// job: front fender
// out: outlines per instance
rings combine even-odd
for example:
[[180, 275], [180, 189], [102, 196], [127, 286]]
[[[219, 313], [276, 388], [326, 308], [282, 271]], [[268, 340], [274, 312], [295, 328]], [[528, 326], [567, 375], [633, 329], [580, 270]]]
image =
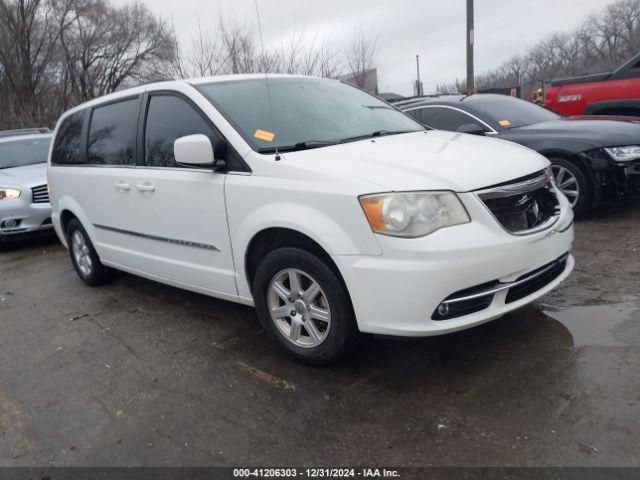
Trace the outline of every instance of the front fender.
[[[347, 205], [339, 206], [340, 202], [336, 201], [317, 202], [317, 206], [301, 197], [298, 202], [293, 200], [267, 201], [252, 208], [241, 190], [229, 189], [227, 200], [230, 236], [233, 247], [237, 286], [241, 297], [251, 298], [251, 294], [245, 269], [245, 257], [251, 240], [261, 231], [272, 228], [284, 228], [296, 231], [307, 236], [317, 243], [333, 258], [340, 255], [381, 255], [381, 248], [354, 196], [351, 208]], [[254, 194], [251, 198], [260, 198]]]

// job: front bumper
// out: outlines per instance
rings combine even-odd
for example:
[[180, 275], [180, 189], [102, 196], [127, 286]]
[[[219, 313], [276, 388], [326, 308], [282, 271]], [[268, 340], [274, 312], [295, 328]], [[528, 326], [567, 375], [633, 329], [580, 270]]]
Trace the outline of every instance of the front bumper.
[[[53, 227], [51, 220], [51, 208], [50, 204], [32, 204], [30, 192], [23, 192], [19, 199], [0, 201], [0, 240], [5, 241], [10, 241], [17, 240], [27, 235], [32, 235], [52, 231]], [[14, 221], [15, 225], [8, 225]]]
[[577, 155], [589, 168], [588, 170], [595, 188], [595, 194], [594, 202], [596, 205], [601, 202], [611, 200], [627, 195], [632, 195], [640, 193], [640, 160], [617, 163], [605, 152], [601, 149], [597, 149], [580, 153]]
[[[574, 266], [574, 260], [570, 253], [573, 240], [573, 215], [566, 198], [561, 198], [562, 213], [555, 225], [548, 229], [531, 235], [518, 236], [507, 233], [488, 213], [472, 193], [458, 194], [473, 219], [471, 223], [441, 230], [423, 238], [407, 239], [379, 236], [382, 252], [382, 256], [339, 256], [335, 257], [349, 290], [360, 330], [369, 333], [397, 336], [428, 336], [448, 333], [472, 327], [500, 317], [533, 301], [553, 289], [568, 276]], [[528, 274], [565, 257], [563, 266], [550, 281], [524, 296], [508, 300], [509, 289], [502, 289], [493, 294], [490, 303], [479, 311], [449, 319], [434, 319], [434, 313], [443, 301], [462, 291], [489, 284], [506, 284], [520, 280]]]

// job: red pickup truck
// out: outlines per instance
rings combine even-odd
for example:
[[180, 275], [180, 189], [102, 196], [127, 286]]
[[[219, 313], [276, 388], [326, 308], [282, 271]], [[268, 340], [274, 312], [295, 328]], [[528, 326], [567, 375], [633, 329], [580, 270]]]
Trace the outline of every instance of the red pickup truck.
[[640, 117], [640, 54], [638, 54], [613, 72], [585, 75], [553, 81], [546, 95], [545, 107], [568, 116], [581, 115], [611, 115], [634, 116]]

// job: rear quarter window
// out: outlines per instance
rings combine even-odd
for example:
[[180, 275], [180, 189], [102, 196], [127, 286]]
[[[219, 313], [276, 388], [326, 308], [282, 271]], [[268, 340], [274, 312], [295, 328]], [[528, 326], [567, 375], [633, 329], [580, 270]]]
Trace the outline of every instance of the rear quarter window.
[[81, 138], [85, 112], [82, 111], [71, 114], [65, 118], [58, 129], [53, 148], [51, 163], [55, 165], [70, 165], [81, 164], [83, 161], [81, 153]]

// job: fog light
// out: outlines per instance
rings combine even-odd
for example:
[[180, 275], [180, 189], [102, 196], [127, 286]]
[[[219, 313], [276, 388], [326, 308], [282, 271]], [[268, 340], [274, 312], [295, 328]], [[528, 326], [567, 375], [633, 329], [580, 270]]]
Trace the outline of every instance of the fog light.
[[5, 220], [0, 226], [0, 228], [5, 229], [13, 229], [17, 228], [20, 224], [21, 220], [11, 219], [7, 220]]
[[449, 305], [446, 303], [442, 303], [438, 306], [437, 311], [439, 315], [444, 317], [444, 316], [448, 315], [448, 314], [450, 310]]

